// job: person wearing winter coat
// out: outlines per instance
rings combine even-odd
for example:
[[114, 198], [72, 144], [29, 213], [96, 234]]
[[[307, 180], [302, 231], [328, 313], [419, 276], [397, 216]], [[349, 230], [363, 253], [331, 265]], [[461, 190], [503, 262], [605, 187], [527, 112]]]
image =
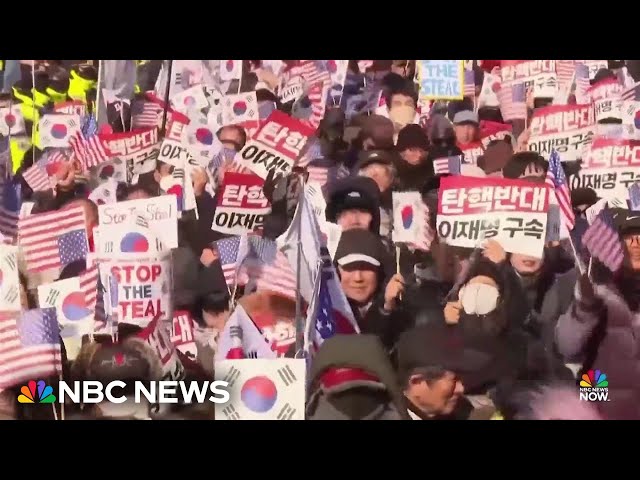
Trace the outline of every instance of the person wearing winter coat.
[[367, 229], [377, 236], [380, 234], [380, 191], [375, 181], [370, 178], [362, 176], [350, 176], [337, 181], [330, 192], [326, 210], [326, 221], [336, 223], [342, 227], [343, 231], [351, 229]]
[[368, 334], [358, 335], [336, 335], [326, 340], [312, 359], [306, 411], [306, 420], [394, 420], [409, 419], [394, 371], [384, 348], [377, 336]]
[[393, 274], [392, 260], [385, 250], [380, 238], [369, 231], [361, 229], [343, 231], [334, 259], [342, 288], [351, 307], [355, 318], [362, 332], [376, 334], [387, 349], [391, 349], [401, 332], [412, 326], [412, 320], [400, 301], [404, 288], [405, 281], [401, 274]]
[[640, 215], [625, 209], [612, 209], [613, 219], [623, 241], [624, 260], [621, 268], [614, 275], [594, 258], [591, 276], [587, 273], [580, 275], [575, 285], [573, 299], [569, 308], [558, 320], [555, 332], [555, 339], [558, 350], [568, 361], [581, 361], [584, 370], [597, 369], [606, 374], [608, 382], [609, 401], [598, 402], [598, 408], [606, 419], [640, 419], [640, 343], [639, 339], [640, 289]]

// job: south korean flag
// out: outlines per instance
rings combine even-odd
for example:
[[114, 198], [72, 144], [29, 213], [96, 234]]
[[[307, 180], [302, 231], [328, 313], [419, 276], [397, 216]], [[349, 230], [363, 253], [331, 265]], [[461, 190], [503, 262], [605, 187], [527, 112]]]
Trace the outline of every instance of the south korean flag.
[[69, 141], [81, 127], [80, 119], [78, 115], [57, 114], [49, 114], [43, 116], [39, 123], [39, 128], [40, 148], [52, 147], [57, 148], [65, 148], [69, 147]]
[[25, 132], [25, 122], [19, 105], [13, 105], [15, 106], [0, 109], [0, 133], [4, 136], [21, 134]]

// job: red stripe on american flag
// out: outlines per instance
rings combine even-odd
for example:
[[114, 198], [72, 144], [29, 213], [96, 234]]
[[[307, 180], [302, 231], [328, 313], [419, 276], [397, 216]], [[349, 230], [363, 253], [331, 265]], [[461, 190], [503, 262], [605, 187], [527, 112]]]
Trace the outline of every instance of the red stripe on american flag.
[[45, 170], [36, 164], [37, 165], [32, 165], [29, 169], [24, 172], [22, 176], [29, 186], [34, 192], [51, 190], [53, 188], [48, 176]]
[[254, 258], [248, 258], [244, 264], [248, 278], [254, 280], [258, 291], [268, 290], [290, 298], [295, 299], [296, 295], [296, 276], [286, 257], [282, 252], [278, 251], [274, 263], [270, 265], [265, 264]]
[[28, 271], [42, 271], [61, 266], [58, 244], [58, 237], [71, 231], [86, 228], [84, 208], [80, 206], [64, 211], [57, 211], [49, 213], [36, 214], [19, 220], [19, 243], [24, 252]]

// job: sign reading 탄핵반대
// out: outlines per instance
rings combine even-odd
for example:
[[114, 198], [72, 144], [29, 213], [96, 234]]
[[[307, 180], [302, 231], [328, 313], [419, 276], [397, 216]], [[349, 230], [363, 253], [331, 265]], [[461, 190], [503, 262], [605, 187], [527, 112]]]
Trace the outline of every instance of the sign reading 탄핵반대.
[[526, 254], [540, 258], [544, 248], [549, 202], [549, 190], [546, 185], [536, 184], [525, 181], [493, 178], [477, 178], [453, 176], [442, 178], [439, 193], [437, 223], [438, 236], [448, 245], [471, 248], [479, 247], [484, 239], [493, 238], [499, 242], [507, 252]]

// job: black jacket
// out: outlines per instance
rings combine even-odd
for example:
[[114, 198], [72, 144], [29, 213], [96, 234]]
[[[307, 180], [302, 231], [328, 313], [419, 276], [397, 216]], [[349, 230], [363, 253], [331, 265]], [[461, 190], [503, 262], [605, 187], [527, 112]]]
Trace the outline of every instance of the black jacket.
[[354, 316], [362, 333], [375, 334], [381, 341], [387, 350], [390, 351], [397, 341], [401, 333], [413, 326], [413, 321], [407, 310], [401, 305], [391, 312], [385, 312], [383, 309], [384, 300], [383, 295], [376, 297], [367, 311], [364, 316], [360, 314], [359, 308], [349, 300]]

